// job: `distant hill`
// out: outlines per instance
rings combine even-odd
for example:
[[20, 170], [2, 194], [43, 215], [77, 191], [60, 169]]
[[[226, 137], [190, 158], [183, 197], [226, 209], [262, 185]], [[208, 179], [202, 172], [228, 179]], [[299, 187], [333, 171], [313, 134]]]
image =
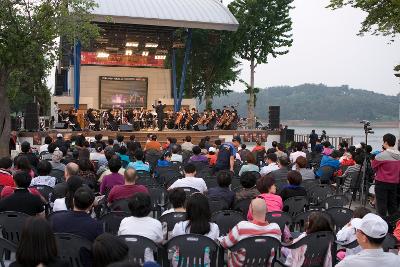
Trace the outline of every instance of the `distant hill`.
[[[268, 119], [268, 106], [273, 105], [281, 106], [281, 120], [307, 120], [330, 121], [355, 121], [364, 119], [378, 121], [398, 119], [399, 105], [397, 96], [390, 96], [365, 90], [356, 89], [352, 89], [347, 86], [335, 87], [331, 87], [321, 84], [305, 84], [293, 87], [287, 86], [273, 87], [261, 90], [257, 95], [256, 113], [257, 117], [264, 119]], [[239, 103], [238, 109], [240, 116], [246, 116], [247, 112], [247, 101], [248, 97], [245, 93], [233, 92], [226, 96], [216, 97], [213, 101], [213, 109], [221, 108], [225, 105], [234, 105]], [[204, 103], [201, 103], [200, 109], [204, 109]]]

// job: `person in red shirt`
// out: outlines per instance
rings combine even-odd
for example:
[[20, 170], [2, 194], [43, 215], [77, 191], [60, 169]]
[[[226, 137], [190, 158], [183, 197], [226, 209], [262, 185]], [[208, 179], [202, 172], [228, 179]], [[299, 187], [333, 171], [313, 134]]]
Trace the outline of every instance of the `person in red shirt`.
[[12, 160], [8, 157], [4, 157], [0, 158], [0, 186], [8, 186], [15, 187], [15, 185], [12, 174], [11, 170], [10, 170], [12, 166]]
[[262, 142], [259, 140], [256, 141], [256, 145], [252, 150], [252, 152], [265, 151], [265, 146], [262, 146]]
[[136, 185], [135, 183], [137, 178], [137, 174], [135, 169], [131, 168], [129, 168], [125, 170], [124, 175], [125, 184], [123, 185], [115, 185], [111, 190], [108, 196], [108, 203], [110, 204], [117, 200], [130, 198], [133, 195], [138, 192], [141, 192], [148, 193], [148, 189], [145, 186], [141, 185]]
[[215, 166], [217, 159], [216, 148], [212, 147], [210, 147], [208, 151], [207, 157], [209, 162], [210, 167], [211, 166]]

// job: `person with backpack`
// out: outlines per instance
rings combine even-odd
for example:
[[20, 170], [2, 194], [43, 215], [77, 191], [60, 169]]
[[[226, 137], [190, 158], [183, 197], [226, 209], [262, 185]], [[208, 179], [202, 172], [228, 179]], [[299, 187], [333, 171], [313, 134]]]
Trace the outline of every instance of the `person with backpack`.
[[219, 148], [219, 150], [215, 167], [214, 166], [214, 171], [217, 172], [221, 170], [229, 170], [233, 172], [234, 171], [234, 167], [235, 157], [239, 147], [241, 143], [241, 139], [240, 136], [234, 136], [231, 143], [223, 143]]

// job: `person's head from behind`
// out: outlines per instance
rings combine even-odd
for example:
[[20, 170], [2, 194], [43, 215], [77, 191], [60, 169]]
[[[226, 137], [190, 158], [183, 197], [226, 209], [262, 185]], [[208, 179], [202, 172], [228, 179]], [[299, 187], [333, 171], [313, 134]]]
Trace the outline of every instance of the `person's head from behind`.
[[101, 143], [97, 143], [95, 146], [95, 150], [97, 153], [101, 153], [103, 150], [103, 145]]
[[31, 181], [31, 177], [28, 172], [24, 171], [17, 171], [13, 176], [14, 181], [17, 187], [22, 188], [28, 188], [30, 185]]
[[323, 144], [324, 147], [327, 148], [331, 147], [331, 143], [329, 141], [325, 141]]
[[108, 162], [108, 164], [109, 170], [113, 173], [118, 173], [118, 172], [122, 166], [121, 160], [119, 158], [115, 157], [111, 158]]
[[74, 208], [75, 211], [88, 211], [92, 208], [94, 200], [95, 200], [95, 196], [92, 190], [85, 186], [83, 186], [76, 190], [76, 191], [73, 198]]
[[81, 158], [80, 160], [79, 158], [78, 166], [79, 164], [79, 169], [82, 171], [90, 171], [92, 167], [92, 164], [89, 158]]
[[29, 171], [31, 170], [31, 166], [29, 161], [27, 157], [25, 156], [19, 156], [17, 159], [16, 163], [16, 167], [18, 170]]
[[273, 141], [272, 143], [272, 147], [275, 148], [276, 148], [278, 144], [277, 141]]
[[256, 163], [256, 159], [254, 155], [252, 154], [254, 153], [248, 153], [246, 159], [246, 160], [248, 164], [252, 164], [255, 165]]
[[10, 157], [4, 157], [0, 158], [0, 169], [2, 169], [6, 170], [11, 168], [13, 163]]
[[262, 176], [261, 178], [257, 180], [256, 185], [260, 193], [268, 193], [275, 194], [277, 189], [275, 183], [275, 179], [271, 176], [267, 174], [267, 175]]
[[266, 155], [267, 162], [268, 164], [275, 163], [276, 163], [278, 159], [276, 154], [274, 153], [270, 153]]
[[43, 160], [39, 162], [37, 166], [37, 171], [40, 177], [41, 176], [48, 176], [50, 173], [52, 169], [52, 167], [49, 161], [45, 160]]
[[124, 173], [124, 176], [125, 184], [134, 184], [137, 178], [137, 173], [135, 169], [131, 168], [127, 168]]
[[135, 152], [135, 159], [138, 161], [143, 161], [144, 159], [144, 154], [142, 150], [141, 149], [137, 149]]
[[127, 147], [125, 146], [120, 146], [119, 150], [118, 151], [120, 155], [126, 155], [127, 151]]
[[287, 177], [288, 182], [290, 185], [299, 186], [302, 182], [302, 176], [299, 171], [292, 170], [288, 172]]
[[290, 163], [288, 158], [284, 156], [283, 157], [279, 157], [278, 162], [279, 167], [282, 168], [288, 168], [289, 164]]
[[116, 138], [119, 143], [123, 142], [124, 138], [124, 136], [122, 135], [117, 135], [117, 137]]
[[192, 149], [193, 154], [196, 155], [200, 155], [201, 153], [201, 148], [198, 146], [194, 146]]
[[148, 193], [138, 192], [140, 193], [136, 193], [129, 199], [128, 206], [132, 216], [141, 218], [142, 217], [147, 217], [151, 210], [151, 198], [149, 194]]
[[75, 163], [71, 162], [67, 164], [64, 171], [64, 178], [67, 180], [72, 176], [78, 175], [79, 171], [79, 166]]
[[301, 156], [300, 156], [296, 159], [295, 163], [299, 170], [300, 169], [306, 168], [307, 164], [307, 159], [305, 157]]
[[107, 142], [108, 146], [113, 146], [114, 144], [114, 139], [110, 138], [108, 138]]
[[284, 150], [284, 145], [280, 143], [278, 143], [276, 147], [277, 150], [283, 152]]
[[83, 185], [83, 181], [81, 177], [79, 176], [71, 176], [67, 181], [67, 190], [65, 198], [65, 202], [68, 210], [72, 210], [74, 207], [73, 199], [74, 199], [75, 192]]
[[49, 145], [50, 144], [51, 144], [53, 140], [52, 139], [50, 136], [46, 136], [44, 140], [45, 144]]
[[29, 142], [25, 141], [21, 143], [21, 152], [26, 153], [30, 152], [31, 147]]
[[186, 230], [190, 229], [190, 233], [203, 235], [208, 233], [210, 230], [210, 225], [209, 223], [211, 219], [211, 214], [209, 205], [207, 197], [200, 193], [193, 193], [187, 201], [186, 207], [187, 219], [190, 220]]
[[194, 164], [190, 163], [189, 163], [185, 165], [184, 168], [185, 175], [188, 177], [194, 177], [196, 173], [196, 168]]
[[50, 264], [56, 260], [58, 256], [58, 252], [55, 237], [50, 225], [44, 218], [36, 216], [31, 217], [27, 218], [22, 229], [21, 237], [16, 254], [16, 261], [22, 266], [33, 266], [46, 265]]
[[306, 233], [309, 234], [321, 231], [332, 231], [332, 227], [329, 218], [325, 215], [320, 212], [313, 212], [309, 215], [306, 229]]
[[153, 141], [157, 141], [157, 136], [153, 134], [151, 137], [152, 142]]
[[252, 172], [244, 172], [240, 177], [240, 184], [241, 184], [243, 188], [249, 189], [254, 187], [256, 184], [257, 179], [256, 175]]
[[338, 159], [342, 156], [341, 155], [340, 151], [336, 150], [335, 150], [330, 154], [330, 158], [331, 157], [334, 159]]
[[220, 147], [222, 143], [220, 139], [216, 139], [214, 142], [216, 148], [219, 148]]
[[185, 142], [191, 142], [192, 139], [191, 136], [186, 136], [185, 138]]
[[170, 151], [166, 151], [162, 154], [161, 159], [162, 160], [167, 161], [171, 161], [172, 153]]
[[359, 218], [361, 219], [366, 215], [371, 212], [368, 208], [361, 206], [354, 209], [353, 214], [353, 218]]
[[265, 222], [266, 214], [268, 212], [265, 200], [261, 198], [256, 198], [251, 201], [250, 208], [252, 212], [253, 218], [254, 221], [263, 222]]
[[383, 136], [383, 147], [386, 149], [392, 147], [394, 147], [396, 143], [396, 137], [392, 134], [388, 133]]
[[217, 174], [217, 182], [219, 186], [219, 187], [228, 188], [230, 185], [232, 181], [232, 175], [230, 171], [219, 171]]
[[112, 263], [122, 261], [126, 259], [128, 255], [129, 250], [128, 246], [124, 240], [116, 236], [109, 233], [103, 233], [97, 237], [94, 241], [92, 245], [93, 263], [93, 267], [105, 267]]
[[258, 140], [256, 140], [256, 145], [259, 146], [263, 145], [262, 144], [261, 140], [256, 139]]
[[381, 217], [377, 215], [372, 213], [367, 213], [362, 219], [358, 218], [354, 218], [351, 222], [352, 226], [356, 229], [356, 236], [358, 243], [362, 249], [378, 249], [382, 247], [382, 244], [388, 232], [388, 225]]
[[174, 144], [171, 146], [171, 150], [172, 154], [178, 154], [180, 150], [178, 145]]
[[182, 188], [176, 188], [172, 190], [171, 190], [168, 195], [170, 203], [172, 204], [172, 206], [174, 209], [181, 208], [185, 207], [186, 198], [186, 194]]
[[303, 144], [301, 142], [297, 142], [299, 143], [296, 143], [296, 150], [298, 151], [302, 151], [303, 149]]

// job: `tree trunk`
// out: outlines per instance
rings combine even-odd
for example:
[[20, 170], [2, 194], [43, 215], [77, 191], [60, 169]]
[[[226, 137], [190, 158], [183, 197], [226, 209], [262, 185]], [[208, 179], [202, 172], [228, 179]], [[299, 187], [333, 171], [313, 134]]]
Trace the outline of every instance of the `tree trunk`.
[[254, 129], [255, 127], [255, 112], [254, 93], [254, 80], [255, 64], [254, 59], [251, 59], [250, 66], [250, 86], [248, 94], [249, 94], [248, 107], [248, 121], [247, 125], [249, 129]]
[[7, 95], [6, 88], [6, 84], [7, 74], [4, 70], [0, 70], [0, 102], [1, 100], [0, 107], [0, 157], [9, 156], [9, 144], [11, 128], [10, 111], [9, 101]]
[[205, 109], [207, 110], [211, 110], [212, 108], [212, 98], [211, 94], [212, 94], [210, 87], [207, 82], [205, 85]]

